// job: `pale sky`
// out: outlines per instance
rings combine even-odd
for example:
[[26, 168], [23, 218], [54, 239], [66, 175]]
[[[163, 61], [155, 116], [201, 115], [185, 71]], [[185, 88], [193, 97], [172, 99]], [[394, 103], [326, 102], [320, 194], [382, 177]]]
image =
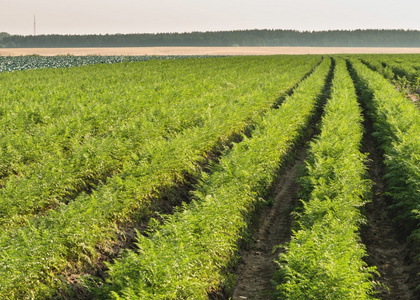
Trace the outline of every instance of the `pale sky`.
[[50, 0], [0, 0], [0, 32], [7, 32], [11, 34], [32, 35], [34, 31], [34, 15], [36, 15], [36, 34], [88, 34], [143, 33], [210, 31], [251, 29], [331, 30], [338, 29], [411, 29], [420, 30], [420, 0], [414, 0], [175, 0]]

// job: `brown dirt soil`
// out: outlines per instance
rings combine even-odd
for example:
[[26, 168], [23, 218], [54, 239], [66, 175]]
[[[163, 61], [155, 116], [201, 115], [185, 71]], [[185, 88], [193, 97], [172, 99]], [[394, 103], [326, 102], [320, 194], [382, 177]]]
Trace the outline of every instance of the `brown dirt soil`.
[[250, 249], [244, 249], [241, 254], [241, 259], [236, 269], [237, 281], [232, 299], [236, 300], [245, 299], [251, 299], [255, 300], [264, 299], [270, 299], [273, 292], [275, 291], [270, 281], [274, 274], [278, 269], [278, 265], [274, 262], [278, 257], [281, 250], [277, 248], [274, 252], [274, 248], [289, 241], [291, 236], [291, 226], [293, 219], [291, 213], [295, 207], [298, 201], [298, 197], [299, 185], [296, 180], [299, 169], [304, 165], [305, 150], [303, 146], [299, 153], [298, 159], [284, 170], [274, 186], [272, 194], [273, 204], [264, 208], [259, 218], [258, 230], [253, 234], [254, 243], [250, 245]]
[[420, 48], [388, 48], [340, 47], [116, 47], [112, 48], [0, 48], [0, 56], [11, 56], [34, 55], [48, 56], [65, 55], [73, 55], [77, 56], [90, 55], [131, 55], [135, 56], [152, 55], [264, 55], [287, 54], [361, 54], [365, 53], [374, 54], [420, 53]]
[[367, 133], [365, 140], [365, 145], [366, 151], [370, 153], [369, 173], [374, 185], [372, 190], [373, 194], [372, 202], [366, 205], [366, 215], [368, 222], [367, 226], [363, 229], [361, 234], [362, 240], [366, 247], [368, 255], [366, 262], [370, 265], [376, 266], [380, 276], [375, 276], [375, 281], [389, 288], [379, 287], [377, 289], [379, 298], [385, 300], [420, 299], [420, 292], [415, 290], [416, 286], [419, 282], [419, 277], [417, 274], [420, 270], [418, 260], [414, 259], [410, 249], [410, 245], [407, 242], [405, 236], [401, 236], [393, 223], [387, 207], [387, 199], [384, 194], [385, 186], [382, 179], [383, 171], [381, 155], [376, 150], [372, 137]]
[[408, 93], [410, 94], [407, 94], [407, 98], [413, 103], [417, 106], [419, 106], [420, 98], [419, 94], [412, 93]]

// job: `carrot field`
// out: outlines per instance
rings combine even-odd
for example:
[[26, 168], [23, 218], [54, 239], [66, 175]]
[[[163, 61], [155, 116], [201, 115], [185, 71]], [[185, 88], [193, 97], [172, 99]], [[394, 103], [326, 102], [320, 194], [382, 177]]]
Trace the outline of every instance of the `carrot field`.
[[[420, 291], [420, 114], [418, 102], [420, 90], [420, 54], [351, 54], [345, 55], [208, 56], [114, 56], [0, 57], [0, 299], [419, 299]], [[286, 191], [286, 181], [293, 187]]]

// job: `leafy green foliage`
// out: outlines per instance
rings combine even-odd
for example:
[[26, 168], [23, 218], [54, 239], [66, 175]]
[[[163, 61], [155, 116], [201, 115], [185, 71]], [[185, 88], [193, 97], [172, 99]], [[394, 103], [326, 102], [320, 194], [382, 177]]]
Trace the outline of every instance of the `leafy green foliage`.
[[245, 131], [247, 126], [277, 103], [278, 98], [294, 86], [320, 61], [320, 57], [240, 57], [155, 61], [109, 65], [99, 65], [65, 69], [23, 71], [0, 74], [0, 81], [7, 88], [2, 90], [0, 106], [4, 114], [0, 121], [5, 152], [10, 157], [3, 161], [4, 169], [1, 205], [3, 230], [0, 236], [0, 298], [44, 298], [53, 296], [66, 282], [65, 273], [76, 273], [89, 267], [94, 268], [101, 255], [113, 253], [112, 245], [124, 224], [152, 215], [153, 203], [163, 190], [168, 190], [185, 181], [188, 176], [199, 177], [201, 165], [212, 150], [227, 143], [232, 136]]
[[[239, 64], [240, 59], [220, 59], [218, 64], [212, 66], [213, 60], [192, 59], [183, 61], [156, 61], [138, 64], [108, 66], [90, 66], [85, 69], [34, 71], [12, 74], [4, 74], [3, 79], [9, 88], [2, 93], [4, 114], [0, 122], [3, 129], [3, 135], [0, 162], [3, 172], [1, 178], [3, 187], [0, 191], [0, 226], [7, 228], [26, 222], [27, 217], [70, 202], [82, 192], [92, 190], [98, 184], [104, 183], [108, 177], [118, 174], [133, 160], [142, 160], [153, 155], [154, 143], [164, 143], [188, 129], [195, 130], [220, 125], [212, 124], [216, 118], [232, 118], [230, 126], [243, 126], [245, 122], [275, 102], [275, 86], [264, 85], [258, 86], [250, 75], [262, 68], [256, 64], [251, 67]], [[289, 80], [284, 73], [288, 65], [293, 64], [293, 59], [284, 59], [277, 79], [294, 85], [299, 77]], [[236, 113], [235, 108], [242, 105], [250, 110], [239, 119], [233, 119]], [[247, 103], [247, 97], [261, 97], [262, 102]], [[272, 72], [267, 68], [260, 78], [271, 76]], [[31, 81], [35, 74], [38, 78]]]
[[[237, 241], [245, 236], [248, 220], [265, 195], [286, 155], [307, 128], [324, 86], [330, 63], [328, 58], [283, 101], [283, 96], [322, 60], [319, 56], [277, 56], [273, 57], [237, 57], [129, 62], [117, 64], [0, 73], [0, 220], [0, 298], [11, 299], [51, 298], [66, 287], [68, 275], [94, 270], [105, 255], [114, 255], [117, 237], [124, 239], [124, 226], [153, 215], [157, 199], [165, 200], [165, 195], [190, 178], [198, 179], [192, 203], [183, 205], [172, 215], [163, 217], [163, 224], [153, 219], [144, 235], [138, 234], [137, 250], [125, 251], [114, 264], [109, 264], [109, 279], [98, 291], [100, 298], [165, 299], [204, 298], [213, 290], [232, 286], [234, 280], [228, 269], [236, 261]], [[306, 299], [363, 299], [372, 297], [372, 274], [375, 270], [364, 263], [365, 250], [356, 233], [363, 220], [359, 210], [366, 200], [370, 183], [365, 179], [364, 156], [359, 151], [362, 132], [360, 110], [357, 105], [353, 86], [342, 61], [337, 60], [331, 99], [326, 106], [320, 134], [312, 143], [303, 184], [303, 212], [287, 252], [279, 258], [278, 291], [283, 298]], [[411, 229], [418, 225], [420, 214], [420, 176], [419, 111], [377, 71], [389, 78], [399, 75], [379, 58], [363, 56], [364, 62], [377, 72], [371, 71], [358, 61], [351, 60], [368, 113], [374, 122], [375, 134], [385, 155], [387, 185], [400, 219]], [[210, 173], [203, 173], [202, 167], [213, 151], [223, 149], [223, 156], [209, 167]], [[417, 71], [416, 56], [403, 58], [393, 57], [392, 63], [408, 64]], [[229, 147], [232, 137], [245, 133], [243, 140]], [[413, 230], [412, 237], [420, 236], [419, 230]]]
[[361, 111], [358, 106], [354, 87], [343, 60], [338, 60], [334, 74], [331, 97], [325, 107], [325, 113], [322, 119], [321, 132], [310, 146], [310, 153], [307, 163], [307, 175], [301, 180], [304, 189], [303, 210], [298, 220], [299, 229], [293, 233], [292, 239], [286, 247], [286, 253], [280, 254], [279, 260], [280, 270], [277, 275], [279, 299], [370, 299], [373, 292], [372, 273], [375, 269], [368, 267], [362, 259], [366, 253], [358, 235], [359, 226], [363, 220], [359, 209], [364, 203], [370, 188], [370, 183], [366, 178], [364, 162], [366, 158], [360, 151], [363, 132]]
[[420, 78], [419, 74], [420, 66], [418, 60], [420, 56], [416, 54], [412, 54], [410, 55], [377, 55], [363, 56], [362, 62], [364, 63], [372, 69], [382, 74], [386, 78], [390, 80], [396, 87], [399, 90], [405, 95], [420, 94]]
[[[377, 139], [384, 154], [384, 161], [386, 168], [386, 173], [384, 177], [387, 185], [387, 192], [392, 198], [394, 203], [392, 206], [395, 210], [398, 219], [402, 221], [407, 230], [411, 231], [416, 227], [419, 222], [419, 217], [418, 212], [420, 208], [420, 171], [419, 167], [420, 161], [420, 142], [419, 138], [420, 132], [420, 111], [380, 75], [370, 70], [357, 61], [352, 59], [351, 63], [359, 79], [359, 83], [360, 89], [364, 91], [365, 104], [367, 111], [373, 122], [374, 130], [374, 135]], [[418, 231], [414, 231], [416, 236]]]
[[171, 216], [167, 216], [163, 225], [154, 226], [149, 237], [138, 235], [137, 251], [127, 251], [124, 256], [109, 267], [109, 285], [103, 288], [114, 299], [207, 299], [207, 292], [229, 284], [230, 275], [225, 272], [234, 258], [238, 240], [245, 229], [248, 219], [273, 181], [276, 173], [288, 152], [304, 131], [314, 113], [324, 86], [330, 65], [328, 57], [314, 72], [297, 87], [293, 94], [277, 109], [271, 111], [256, 123], [252, 136], [233, 146], [213, 167], [210, 175], [204, 175], [195, 193], [193, 202], [182, 210]]

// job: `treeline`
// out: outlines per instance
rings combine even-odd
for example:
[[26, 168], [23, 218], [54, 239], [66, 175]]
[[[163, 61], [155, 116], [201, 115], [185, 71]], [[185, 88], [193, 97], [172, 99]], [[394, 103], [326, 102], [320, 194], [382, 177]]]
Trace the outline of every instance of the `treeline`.
[[414, 30], [341, 30], [319, 31], [273, 30], [239, 30], [237, 31], [202, 32], [178, 33], [134, 34], [58, 35], [11, 35], [7, 33], [0, 33], [0, 47], [7, 48], [52, 47], [126, 47], [197, 46], [215, 47], [220, 46], [295, 46], [362, 47], [420, 47], [420, 31]]

